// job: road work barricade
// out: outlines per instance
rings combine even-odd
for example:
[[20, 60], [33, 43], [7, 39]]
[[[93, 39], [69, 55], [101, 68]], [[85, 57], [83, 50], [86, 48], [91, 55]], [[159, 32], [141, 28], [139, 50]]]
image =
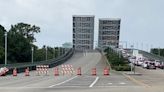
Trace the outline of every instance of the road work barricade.
[[74, 69], [72, 65], [66, 64], [68, 65], [61, 65], [62, 70], [61, 71], [62, 74], [65, 75], [70, 75], [68, 74], [73, 75], [74, 73]]
[[13, 76], [17, 76], [17, 69], [15, 67], [13, 70]]
[[106, 66], [106, 68], [104, 68], [104, 73], [105, 77], [107, 75], [109, 75], [109, 70]]
[[55, 67], [54, 70], [54, 76], [59, 76], [59, 71], [58, 67]]
[[49, 65], [37, 65], [36, 68], [37, 74], [38, 76], [43, 75], [48, 75]]
[[30, 76], [29, 72], [29, 68], [27, 67], [25, 70], [25, 76]]
[[77, 75], [81, 75], [81, 68], [80, 66], [77, 70]]
[[97, 75], [96, 72], [96, 68], [92, 68], [92, 76], [96, 76]]
[[2, 68], [0, 68], [0, 76], [5, 76], [6, 74], [9, 70], [8, 68], [4, 67]]

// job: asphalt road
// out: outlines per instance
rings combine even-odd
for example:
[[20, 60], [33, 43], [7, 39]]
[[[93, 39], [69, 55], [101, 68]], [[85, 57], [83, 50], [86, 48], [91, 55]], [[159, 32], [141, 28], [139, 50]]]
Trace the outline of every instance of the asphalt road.
[[[49, 73], [48, 77], [47, 75], [36, 76], [36, 71], [34, 71], [30, 72], [30, 76], [26, 77], [25, 78], [24, 73], [18, 74], [18, 76], [16, 77], [10, 76], [0, 77], [0, 92], [23, 92], [21, 91], [28, 92], [73, 92], [77, 91], [80, 92], [84, 91], [89, 92], [117, 92], [139, 92], [137, 91], [143, 92], [147, 91], [151, 92], [155, 92], [152, 90], [163, 90], [161, 86], [161, 88], [157, 87], [154, 88], [149, 85], [147, 86], [146, 82], [142, 82], [142, 80], [146, 80], [143, 78], [147, 78], [146, 74], [141, 76], [131, 76], [123, 74], [121, 73], [123, 72], [110, 71], [110, 75], [108, 76], [104, 76], [103, 74], [103, 70], [107, 65], [105, 60], [99, 52], [88, 52], [86, 53], [76, 53], [72, 58], [68, 60], [65, 64], [69, 64], [74, 66], [75, 71], [73, 75], [69, 74], [65, 75], [60, 74], [59, 76], [54, 76], [53, 71], [54, 73], [53, 68], [49, 69]], [[77, 77], [76, 73], [76, 69], [81, 66], [82, 71], [82, 75]], [[91, 73], [91, 69], [96, 67], [97, 71], [97, 76], [92, 76]], [[150, 70], [147, 70], [137, 68], [137, 72], [146, 73]], [[62, 66], [58, 66], [60, 71]], [[156, 74], [160, 74], [162, 72], [160, 72]], [[159, 77], [162, 78], [162, 76]], [[153, 76], [156, 77], [158, 76]], [[141, 85], [144, 84], [146, 85]]]

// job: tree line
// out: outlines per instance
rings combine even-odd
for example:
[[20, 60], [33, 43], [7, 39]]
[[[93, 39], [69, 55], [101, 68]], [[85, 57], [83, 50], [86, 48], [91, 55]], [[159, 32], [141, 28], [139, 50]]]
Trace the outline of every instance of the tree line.
[[38, 26], [25, 23], [18, 23], [14, 25], [11, 25], [11, 28], [7, 31], [1, 24], [0, 27], [0, 64], [4, 64], [5, 58], [5, 33], [7, 33], [7, 59], [8, 63], [12, 64], [13, 63], [18, 63], [31, 62], [32, 52], [32, 46], [34, 49], [34, 59], [33, 57], [34, 62], [39, 61], [47, 60], [46, 59], [46, 49], [47, 51], [47, 59], [50, 59], [55, 58], [61, 55], [62, 54], [58, 51], [63, 49], [60, 47], [49, 47], [51, 46], [46, 47], [45, 45], [41, 48], [37, 48], [39, 47], [35, 45], [32, 43], [36, 42], [35, 34], [41, 33], [40, 32], [40, 27], [38, 27]]
[[162, 56], [164, 56], [164, 49], [162, 48], [152, 48], [151, 51], [151, 53]]

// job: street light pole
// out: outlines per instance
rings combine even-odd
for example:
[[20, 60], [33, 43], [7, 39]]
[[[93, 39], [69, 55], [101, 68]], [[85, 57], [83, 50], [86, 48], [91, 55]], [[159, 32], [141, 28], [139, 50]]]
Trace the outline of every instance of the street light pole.
[[160, 57], [160, 46], [158, 49], [158, 54]]
[[58, 49], [58, 58], [60, 55], [60, 46]]
[[[131, 73], [133, 70], [133, 62], [131, 60]], [[131, 45], [131, 51], [133, 55], [133, 45]]]
[[33, 63], [33, 57], [34, 47], [31, 48], [32, 54], [31, 62]]
[[47, 45], [46, 47], [46, 62], [47, 60]]
[[53, 55], [54, 53], [53, 58], [55, 58], [55, 46], [53, 50], [54, 51]]
[[5, 67], [7, 64], [7, 32], [5, 32]]

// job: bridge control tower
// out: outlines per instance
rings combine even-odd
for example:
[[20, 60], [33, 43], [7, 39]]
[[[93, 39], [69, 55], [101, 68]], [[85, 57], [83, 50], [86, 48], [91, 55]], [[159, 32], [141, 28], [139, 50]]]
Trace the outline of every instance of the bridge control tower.
[[73, 48], [76, 50], [82, 51], [87, 50], [93, 50], [94, 38], [94, 16], [92, 15], [73, 15]]
[[111, 46], [109, 47], [114, 47], [118, 48], [119, 46], [120, 30], [120, 25], [121, 19], [119, 18], [100, 18], [99, 21], [99, 30], [98, 43], [98, 47], [102, 49], [106, 49], [104, 48]]

